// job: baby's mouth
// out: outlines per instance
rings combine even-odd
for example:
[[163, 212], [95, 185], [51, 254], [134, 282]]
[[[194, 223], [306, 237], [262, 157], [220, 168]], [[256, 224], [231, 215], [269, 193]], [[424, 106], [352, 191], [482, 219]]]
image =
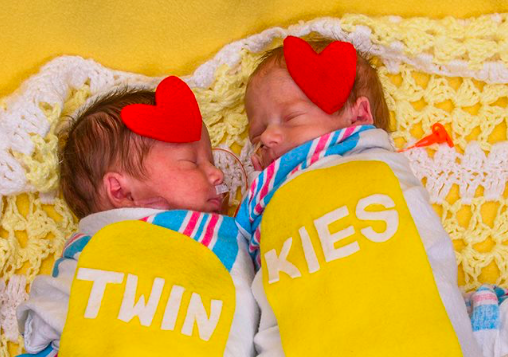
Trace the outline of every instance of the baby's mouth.
[[222, 193], [208, 200], [215, 208], [212, 212], [218, 213], [222, 213], [227, 212], [228, 207], [229, 195], [228, 193], [224, 194]]

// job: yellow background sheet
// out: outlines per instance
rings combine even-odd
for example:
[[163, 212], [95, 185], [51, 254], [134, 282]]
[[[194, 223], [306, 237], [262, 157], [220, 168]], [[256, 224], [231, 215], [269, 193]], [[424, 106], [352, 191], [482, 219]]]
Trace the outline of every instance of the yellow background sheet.
[[189, 74], [200, 64], [207, 60], [226, 44], [273, 26], [287, 26], [301, 20], [309, 20], [317, 17], [330, 16], [339, 17], [346, 13], [358, 13], [375, 16], [388, 15], [399, 15], [405, 17], [422, 16], [436, 18], [451, 16], [463, 18], [489, 13], [508, 11], [508, 0], [455, 0], [445, 1], [397, 0], [381, 2], [376, 0], [322, 0], [318, 1], [284, 0], [142, 0], [85, 0], [28, 0], [10, 1], [2, 0], [0, 4], [0, 50], [2, 61], [0, 68], [0, 96], [4, 96], [17, 88], [29, 75], [37, 72], [40, 66], [57, 56], [69, 54], [91, 58], [110, 68], [141, 73], [152, 76], [171, 73], [179, 75]]

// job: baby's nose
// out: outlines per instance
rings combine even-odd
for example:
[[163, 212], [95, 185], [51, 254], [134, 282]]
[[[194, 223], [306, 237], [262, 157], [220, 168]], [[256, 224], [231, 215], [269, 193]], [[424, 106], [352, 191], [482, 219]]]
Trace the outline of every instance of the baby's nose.
[[262, 135], [261, 134], [260, 140], [265, 147], [271, 148], [273, 147], [281, 144], [283, 140], [283, 135], [282, 131], [278, 125], [269, 125], [265, 130]]
[[222, 171], [216, 167], [212, 165], [210, 165], [209, 173], [208, 173], [210, 181], [213, 185], [218, 185], [222, 184], [224, 179], [224, 175]]

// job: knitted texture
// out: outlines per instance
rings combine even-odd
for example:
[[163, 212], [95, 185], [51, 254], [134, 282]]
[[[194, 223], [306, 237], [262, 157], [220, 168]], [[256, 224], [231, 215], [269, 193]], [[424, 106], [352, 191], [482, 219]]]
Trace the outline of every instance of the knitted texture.
[[[431, 125], [438, 121], [446, 125], [457, 147], [451, 149], [444, 145], [405, 152], [415, 173], [427, 187], [434, 207], [454, 242], [459, 268], [459, 282], [465, 290], [471, 290], [486, 282], [504, 286], [508, 284], [508, 249], [508, 142], [508, 14], [482, 16], [466, 20], [386, 17], [374, 18], [358, 15], [347, 15], [339, 19], [326, 18], [298, 24], [287, 29], [273, 28], [226, 46], [214, 57], [185, 79], [195, 93], [214, 146], [229, 147], [238, 152], [243, 147], [240, 157], [246, 163], [250, 146], [245, 140], [247, 123], [243, 105], [243, 96], [248, 77], [253, 70], [262, 51], [281, 44], [285, 35], [306, 36], [312, 32], [353, 43], [357, 48], [375, 58], [391, 114], [394, 141], [398, 147], [409, 145], [430, 132]], [[65, 239], [76, 229], [76, 221], [58, 192], [57, 131], [62, 122], [89, 98], [123, 84], [154, 88], [161, 79], [107, 69], [93, 61], [75, 57], [60, 57], [45, 65], [39, 73], [28, 80], [12, 95], [0, 101], [0, 209], [0, 277], [6, 284], [0, 284], [5, 293], [0, 301], [6, 318], [1, 320], [0, 357], [21, 351], [22, 341], [13, 331], [12, 308], [24, 297], [18, 276], [23, 274], [28, 285], [42, 271], [47, 273], [55, 258], [61, 253]], [[231, 157], [216, 153], [220, 165], [226, 169], [231, 193], [229, 202], [236, 205], [235, 190], [246, 186], [239, 167]], [[247, 176], [252, 167], [247, 165]]]

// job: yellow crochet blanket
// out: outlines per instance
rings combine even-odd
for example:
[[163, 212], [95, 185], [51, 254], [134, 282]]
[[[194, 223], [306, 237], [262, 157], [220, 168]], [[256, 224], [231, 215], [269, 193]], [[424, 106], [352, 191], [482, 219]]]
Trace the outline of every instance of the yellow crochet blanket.
[[[275, 28], [228, 45], [187, 79], [195, 92], [214, 145], [224, 144], [238, 152], [246, 145], [245, 134], [247, 123], [243, 105], [243, 98], [246, 81], [262, 51], [281, 43], [281, 39], [288, 34], [304, 36], [313, 32], [352, 42], [359, 48], [373, 55], [384, 87], [391, 115], [394, 141], [398, 147], [405, 147], [430, 132], [431, 124], [442, 122], [452, 135], [456, 147], [437, 146], [406, 152], [415, 173], [428, 188], [435, 209], [454, 243], [459, 271], [459, 284], [468, 291], [485, 282], [508, 285], [508, 110], [508, 14], [483, 16], [466, 20], [386, 17], [374, 18], [358, 15], [347, 15], [339, 19], [326, 18], [298, 24], [287, 29]], [[59, 194], [56, 150], [58, 145], [56, 133], [60, 123], [91, 96], [125, 83], [154, 87], [160, 79], [109, 70], [92, 61], [73, 57], [63, 57], [52, 61], [11, 96], [0, 101], [0, 279], [0, 357], [21, 352], [22, 338], [13, 331], [13, 307], [26, 297], [25, 290], [37, 274], [49, 272], [54, 260], [60, 253], [66, 238], [77, 228], [77, 222]], [[241, 157], [247, 157], [248, 144]]]

